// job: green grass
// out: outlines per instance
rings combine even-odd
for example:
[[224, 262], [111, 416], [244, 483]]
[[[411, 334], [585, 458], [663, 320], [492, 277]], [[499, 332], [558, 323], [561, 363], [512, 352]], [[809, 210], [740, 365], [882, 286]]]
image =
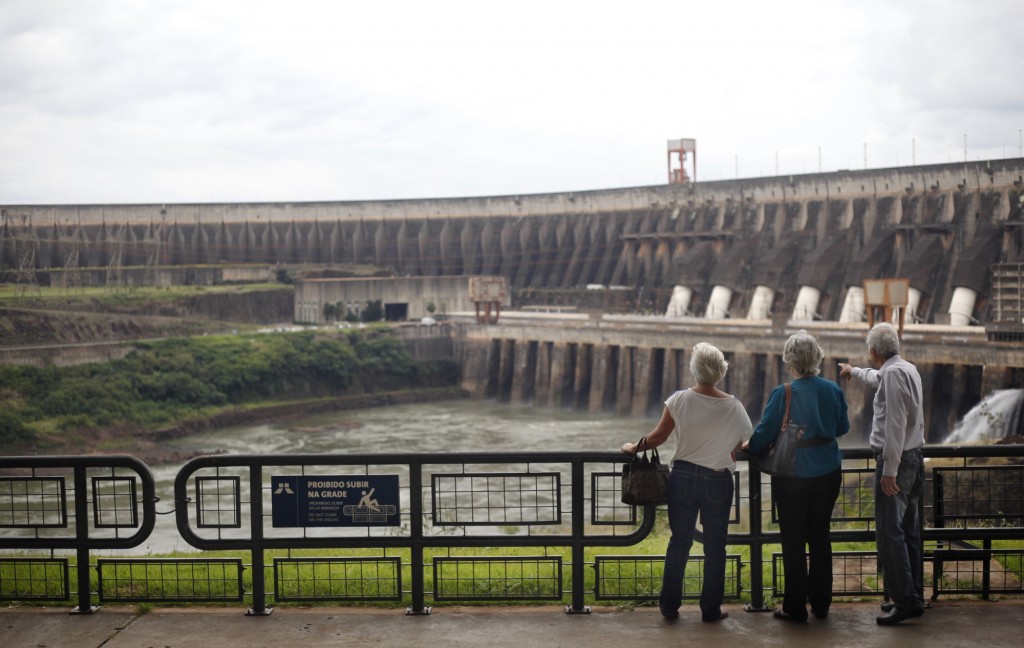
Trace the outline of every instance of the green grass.
[[1017, 552], [998, 556], [998, 560], [1005, 570], [1011, 573], [1020, 581], [1024, 582], [1024, 540], [994, 540], [992, 544], [993, 549], [1005, 550], [1009, 550]]
[[[557, 572], [550, 559], [562, 560], [562, 590], [570, 590], [573, 568], [583, 568], [587, 600], [592, 600], [595, 582], [595, 557], [627, 556], [623, 563], [607, 560], [601, 578], [618, 586], [623, 599], [607, 601], [627, 608], [655, 604], [660, 584], [662, 561], [669, 535], [663, 511], [652, 534], [636, 545], [625, 547], [588, 547], [583, 566], [571, 566], [571, 550], [564, 547], [480, 547], [425, 550], [422, 568], [428, 605], [442, 591], [445, 605], [494, 605], [497, 598], [501, 605], [529, 605], [556, 599], [568, 605], [571, 596], [557, 591]], [[411, 604], [410, 595], [396, 590], [397, 574], [393, 558], [398, 560], [403, 590], [409, 590], [412, 566], [410, 549], [303, 549], [264, 552], [267, 605], [355, 605], [391, 608]], [[173, 603], [182, 606], [207, 605], [241, 606], [235, 599], [237, 573], [219, 562], [207, 565], [204, 561], [241, 560], [244, 603], [251, 603], [252, 574], [250, 553], [242, 551], [212, 551], [199, 553], [181, 552], [143, 557], [139, 560], [173, 558], [186, 560], [186, 567], [154, 565], [132, 568], [124, 565], [105, 573], [104, 593], [140, 598], [199, 597], [223, 600]], [[59, 580], [52, 567], [0, 564], [0, 583]], [[1002, 558], [1005, 568], [1024, 581], [1024, 540], [993, 541], [993, 548], [1019, 551]], [[740, 604], [750, 602], [750, 550], [744, 546], [729, 546], [726, 553], [739, 556], [742, 564]], [[289, 599], [321, 598], [326, 600], [275, 601], [274, 596], [274, 558], [300, 559], [280, 566], [282, 594]], [[780, 550], [779, 545], [763, 545], [763, 584], [770, 588], [772, 575], [771, 556]], [[834, 543], [833, 552], [874, 551], [874, 543]], [[444, 583], [434, 583], [435, 559], [461, 558], [438, 567]], [[701, 561], [691, 561], [687, 568], [687, 577], [700, 577]], [[876, 575], [863, 575], [865, 586], [876, 589], [880, 584]], [[16, 599], [18, 592], [3, 586], [0, 590], [2, 600]], [[72, 601], [77, 590], [75, 569], [70, 570]], [[29, 605], [52, 605], [52, 601], [24, 601]], [[767, 606], [772, 604], [771, 591], [764, 591]], [[92, 569], [93, 591], [97, 591], [96, 572]], [[695, 543], [693, 556], [702, 552], [700, 545]]]
[[29, 306], [44, 308], [58, 304], [64, 306], [79, 301], [117, 306], [172, 302], [197, 295], [255, 292], [272, 290], [289, 291], [293, 290], [292, 286], [276, 283], [189, 286], [179, 285], [162, 287], [152, 286], [94, 286], [69, 288], [46, 286], [39, 286], [28, 289], [23, 285], [5, 283], [0, 285], [0, 305], [9, 306]]

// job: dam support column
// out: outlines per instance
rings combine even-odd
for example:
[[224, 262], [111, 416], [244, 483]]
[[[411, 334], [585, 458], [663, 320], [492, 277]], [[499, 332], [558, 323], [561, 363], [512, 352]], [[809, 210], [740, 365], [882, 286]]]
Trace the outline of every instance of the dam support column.
[[616, 386], [615, 413], [621, 416], [629, 415], [632, 411], [632, 405], [634, 381], [634, 363], [635, 347], [619, 347], [619, 359], [615, 381]]
[[[754, 413], [762, 411], [766, 400], [765, 387], [766, 373], [765, 368], [766, 356], [760, 354], [738, 353], [733, 353], [729, 359], [729, 367], [726, 377], [725, 385], [720, 386], [723, 390], [734, 395], [741, 402], [748, 413]], [[756, 426], [757, 422], [752, 417], [752, 421]]]
[[575, 372], [575, 346], [562, 342], [554, 342], [551, 352], [551, 380], [549, 388], [549, 404], [556, 407], [563, 407], [571, 404], [572, 382]]
[[662, 371], [661, 390], [660, 399], [662, 403], [671, 395], [676, 391], [683, 389], [686, 384], [686, 364], [685, 351], [681, 349], [665, 349], [665, 356]]
[[594, 347], [592, 353], [590, 391], [588, 402], [588, 411], [595, 413], [613, 411], [616, 394], [615, 390], [617, 375], [618, 347], [604, 345]]
[[573, 389], [573, 406], [575, 410], [585, 411], [589, 409], [589, 402], [591, 386], [591, 380], [593, 373], [593, 365], [594, 347], [590, 344], [581, 344], [577, 346], [575, 373]]
[[535, 365], [534, 390], [534, 404], [539, 407], [544, 407], [550, 405], [550, 395], [552, 356], [552, 343], [543, 341], [537, 343], [537, 355]]
[[491, 341], [471, 341], [461, 344], [460, 355], [462, 359], [462, 376], [459, 385], [475, 399], [482, 399], [493, 395], [489, 387], [492, 383], [492, 350], [494, 346]]
[[633, 373], [634, 379], [634, 385], [631, 410], [632, 416], [647, 416], [650, 412], [651, 405], [655, 396], [654, 391], [657, 383], [656, 376], [658, 369], [656, 365], [656, 350], [649, 347], [643, 347], [634, 349], [633, 359], [634, 365]]
[[1002, 366], [995, 366], [985, 365], [982, 369], [982, 379], [981, 392], [982, 398], [997, 390], [1005, 389], [1013, 387], [1017, 387], [1020, 383], [1013, 381], [1013, 372], [1010, 368]]
[[514, 340], [500, 340], [499, 363], [497, 382], [497, 399], [501, 402], [507, 402], [511, 401], [512, 386], [515, 374], [515, 360], [516, 344]]
[[513, 369], [510, 397], [510, 401], [514, 403], [531, 403], [534, 395], [537, 352], [538, 342], [522, 340], [516, 343], [514, 348]]

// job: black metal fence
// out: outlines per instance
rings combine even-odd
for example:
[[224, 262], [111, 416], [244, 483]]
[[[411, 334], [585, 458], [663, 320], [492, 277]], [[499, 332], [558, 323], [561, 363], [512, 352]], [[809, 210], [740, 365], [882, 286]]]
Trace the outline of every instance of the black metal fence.
[[[645, 543], [642, 556], [623, 550], [645, 541], [664, 512], [624, 505], [618, 500], [622, 454], [601, 452], [320, 455], [224, 455], [195, 458], [178, 470], [173, 489], [173, 512], [179, 537], [197, 550], [233, 553], [232, 557], [125, 557], [123, 551], [143, 544], [154, 528], [157, 500], [152, 472], [132, 457], [0, 457], [0, 600], [68, 601], [77, 596], [77, 611], [92, 611], [96, 602], [251, 602], [250, 614], [269, 614], [268, 601], [337, 602], [409, 601], [408, 614], [429, 613], [428, 601], [565, 601], [567, 612], [586, 612], [591, 601], [651, 601], [659, 592], [664, 542]], [[928, 489], [923, 508], [927, 579], [932, 595], [1024, 593], [1024, 446], [948, 447], [926, 447]], [[749, 609], [765, 609], [766, 598], [782, 596], [785, 586], [769, 483], [741, 457], [727, 559], [727, 598], [737, 601], [749, 596]], [[874, 550], [873, 509], [873, 458], [868, 448], [846, 449], [842, 490], [833, 515], [834, 595], [880, 597], [883, 591]], [[693, 556], [684, 581], [684, 599], [695, 600], [700, 594], [702, 556]]]
[[51, 457], [0, 457], [0, 599], [69, 601], [72, 596], [70, 562], [61, 552], [74, 555], [77, 578], [77, 612], [92, 612], [90, 553], [99, 550], [124, 550], [138, 546], [148, 538], [155, 524], [155, 482], [150, 469], [134, 457], [55, 456]]

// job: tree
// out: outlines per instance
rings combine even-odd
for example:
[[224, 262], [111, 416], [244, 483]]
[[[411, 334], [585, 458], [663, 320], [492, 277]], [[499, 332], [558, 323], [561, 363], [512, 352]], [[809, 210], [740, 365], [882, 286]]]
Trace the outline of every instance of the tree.
[[383, 305], [381, 300], [375, 300], [371, 301], [368, 301], [365, 308], [360, 315], [361, 320], [364, 322], [375, 322], [383, 320], [384, 316], [384, 312]]

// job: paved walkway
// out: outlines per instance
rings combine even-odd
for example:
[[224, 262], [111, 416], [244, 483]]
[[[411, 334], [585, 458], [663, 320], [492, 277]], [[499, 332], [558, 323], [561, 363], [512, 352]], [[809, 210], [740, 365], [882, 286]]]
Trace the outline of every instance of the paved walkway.
[[681, 618], [673, 622], [664, 621], [656, 609], [618, 610], [614, 608], [594, 608], [590, 615], [566, 615], [561, 607], [462, 607], [436, 608], [430, 616], [405, 616], [403, 609], [331, 608], [279, 608], [267, 617], [248, 617], [238, 608], [159, 608], [143, 613], [132, 607], [105, 607], [91, 615], [70, 615], [67, 608], [0, 608], [0, 645], [4, 648], [260, 648], [304, 646], [415, 647], [563, 647], [612, 648], [694, 645], [700, 648], [778, 646], [789, 648], [842, 646], [848, 648], [895, 646], [1017, 648], [1024, 644], [1024, 599], [1008, 599], [996, 602], [968, 601], [939, 601], [920, 618], [895, 627], [878, 627], [874, 621], [879, 609], [876, 603], [836, 603], [828, 620], [794, 624], [776, 620], [768, 613], [747, 613], [738, 606], [726, 606], [730, 618], [710, 625], [700, 622], [697, 606], [683, 606]]

